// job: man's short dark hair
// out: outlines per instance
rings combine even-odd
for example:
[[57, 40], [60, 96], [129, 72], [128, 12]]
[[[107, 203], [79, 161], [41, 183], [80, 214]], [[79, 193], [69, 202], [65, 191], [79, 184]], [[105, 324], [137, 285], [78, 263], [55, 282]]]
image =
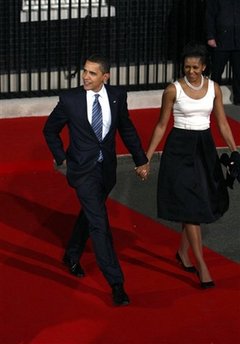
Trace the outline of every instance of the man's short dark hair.
[[110, 64], [108, 60], [104, 55], [98, 54], [92, 54], [87, 58], [85, 62], [88, 61], [96, 63], [100, 65], [100, 67], [101, 71], [105, 74], [110, 72]]

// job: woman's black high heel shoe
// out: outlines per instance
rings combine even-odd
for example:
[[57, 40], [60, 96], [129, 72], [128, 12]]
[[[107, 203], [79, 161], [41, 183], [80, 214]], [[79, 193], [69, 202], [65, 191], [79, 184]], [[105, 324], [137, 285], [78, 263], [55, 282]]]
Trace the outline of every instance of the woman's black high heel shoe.
[[200, 281], [200, 287], [203, 289], [207, 289], [215, 287], [215, 285], [214, 281], [210, 280], [212, 281], [203, 282], [201, 281], [200, 276], [198, 271], [197, 270], [197, 275]]
[[213, 288], [215, 287], [215, 283], [213, 281], [203, 282], [201, 280], [199, 274], [198, 275], [200, 282], [200, 286], [202, 289], [206, 289]]
[[185, 271], [192, 273], [196, 273], [197, 271], [197, 269], [193, 266], [185, 266], [178, 252], [176, 254], [176, 258], [179, 263], [181, 264]]
[[206, 289], [215, 287], [215, 283], [213, 281], [203, 282], [200, 281], [200, 285], [202, 289]]

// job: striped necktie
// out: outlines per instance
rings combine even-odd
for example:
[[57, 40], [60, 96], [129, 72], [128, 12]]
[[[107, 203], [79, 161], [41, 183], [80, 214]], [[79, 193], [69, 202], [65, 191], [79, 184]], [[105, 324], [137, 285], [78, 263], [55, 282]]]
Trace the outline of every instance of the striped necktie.
[[[100, 95], [99, 94], [95, 94], [95, 99], [93, 103], [92, 112], [92, 127], [100, 143], [102, 140], [102, 127], [103, 123], [102, 118], [102, 111], [101, 106], [98, 99]], [[100, 150], [98, 161], [102, 161], [103, 159], [102, 151]]]

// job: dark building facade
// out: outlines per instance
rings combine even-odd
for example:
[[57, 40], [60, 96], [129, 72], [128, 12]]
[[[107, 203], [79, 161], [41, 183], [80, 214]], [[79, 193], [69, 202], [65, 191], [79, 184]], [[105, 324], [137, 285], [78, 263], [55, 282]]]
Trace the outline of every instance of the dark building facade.
[[[204, 17], [205, 1], [197, 0], [193, 1], [189, 0], [79, 0], [66, 1], [52, 0], [40, 1], [36, 0], [0, 0], [0, 14], [1, 18], [0, 39], [0, 75], [39, 73], [49, 73], [55, 71], [61, 72], [70, 80], [75, 77], [80, 70], [84, 59], [93, 52], [101, 52], [110, 58], [112, 66], [129, 68], [133, 66], [154, 66], [174, 64], [173, 79], [179, 72], [179, 58], [182, 47], [190, 40], [204, 41]], [[130, 86], [134, 89], [141, 89], [147, 86], [139, 83], [138, 72]], [[162, 80], [157, 80], [148, 87], [157, 88], [166, 84], [167, 78], [163, 76]], [[17, 91], [21, 93], [21, 77], [17, 77], [19, 84]], [[31, 75], [29, 79], [28, 91], [31, 92]], [[52, 91], [50, 81], [46, 91]], [[41, 91], [41, 77], [37, 91]], [[11, 93], [11, 87], [3, 93], [6, 94]], [[61, 88], [61, 83], [58, 83], [57, 89]], [[119, 75], [117, 83], [121, 83]], [[147, 67], [145, 73], [149, 71]]]

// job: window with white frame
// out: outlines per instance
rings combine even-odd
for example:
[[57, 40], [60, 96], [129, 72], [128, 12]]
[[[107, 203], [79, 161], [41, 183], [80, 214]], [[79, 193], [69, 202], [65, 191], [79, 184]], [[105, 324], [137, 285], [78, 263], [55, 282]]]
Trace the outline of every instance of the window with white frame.
[[[82, 19], [88, 15], [95, 17], [99, 16], [104, 17], [108, 16], [108, 6], [105, 0], [68, 0], [23, 0], [22, 3], [21, 18], [21, 22], [38, 21], [44, 21], [49, 19], [49, 6], [50, 8], [50, 20], [68, 19], [70, 16], [73, 20], [75, 18], [79, 18], [79, 12]], [[110, 16], [115, 16], [115, 7], [110, 6]], [[79, 9], [79, 4], [80, 6], [80, 12]]]

